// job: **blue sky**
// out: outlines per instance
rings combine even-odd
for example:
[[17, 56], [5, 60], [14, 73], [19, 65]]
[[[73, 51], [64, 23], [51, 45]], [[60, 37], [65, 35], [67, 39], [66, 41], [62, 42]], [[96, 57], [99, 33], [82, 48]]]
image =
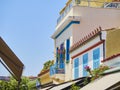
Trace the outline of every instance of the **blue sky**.
[[[48, 60], [52, 60], [54, 55], [53, 53], [54, 49], [54, 43], [52, 39], [51, 40], [51, 36], [55, 30], [56, 23], [57, 19], [59, 16], [59, 11], [64, 7], [67, 0], [0, 0], [0, 35], [12, 50], [24, 64], [25, 65], [25, 69], [24, 70], [23, 75], [27, 76], [31, 76], [31, 75], [35, 76], [39, 73], [43, 66], [44, 62], [45, 62]], [[9, 75], [8, 73], [2, 65], [0, 63], [0, 74], [3, 75]]]

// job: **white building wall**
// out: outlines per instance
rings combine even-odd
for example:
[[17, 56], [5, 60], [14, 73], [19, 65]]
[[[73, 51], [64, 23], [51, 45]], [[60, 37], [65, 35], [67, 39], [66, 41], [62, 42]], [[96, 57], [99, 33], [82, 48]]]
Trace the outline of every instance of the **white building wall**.
[[54, 40], [56, 41], [55, 46], [58, 47], [64, 42], [68, 39], [72, 37], [72, 28], [73, 26], [72, 25], [68, 28], [57, 38]]
[[[64, 43], [64, 46], [66, 50], [66, 41], [67, 39], [70, 39], [70, 48], [72, 46], [72, 42], [74, 41], [72, 39], [74, 38], [72, 37], [72, 30], [73, 30], [73, 26], [75, 25], [73, 24], [65, 30], [59, 37], [55, 39], [55, 48], [60, 47], [61, 44]], [[70, 62], [68, 64], [66, 64], [66, 60], [65, 60], [65, 81], [68, 81], [71, 80], [71, 77], [73, 77], [71, 76], [72, 74], [71, 74], [72, 73], [72, 70], [71, 70], [72, 68], [71, 68], [71, 59]], [[65, 58], [66, 59], [66, 58]]]
[[103, 62], [103, 64], [110, 67], [111, 68], [120, 67], [120, 56], [119, 56], [117, 57], [116, 57], [110, 60]]

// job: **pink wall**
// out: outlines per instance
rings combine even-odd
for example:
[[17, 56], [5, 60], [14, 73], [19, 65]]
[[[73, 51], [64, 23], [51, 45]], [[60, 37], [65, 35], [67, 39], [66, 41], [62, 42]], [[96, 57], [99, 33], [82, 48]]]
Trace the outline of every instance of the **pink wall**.
[[100, 26], [103, 28], [101, 29], [107, 29], [116, 27], [120, 27], [120, 9], [113, 9], [101, 8], [97, 8], [83, 7], [75, 6], [77, 7], [73, 7], [73, 12], [74, 16], [79, 16], [81, 17], [80, 22], [80, 23], [81, 24], [72, 26], [74, 27], [73, 34], [73, 43], [75, 43], [85, 36], [87, 34], [94, 30]]

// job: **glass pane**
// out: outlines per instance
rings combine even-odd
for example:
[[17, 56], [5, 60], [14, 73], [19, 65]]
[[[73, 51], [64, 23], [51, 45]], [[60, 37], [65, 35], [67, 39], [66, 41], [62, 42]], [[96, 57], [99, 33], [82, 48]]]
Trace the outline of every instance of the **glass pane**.
[[96, 48], [98, 49], [93, 50], [93, 69], [98, 68], [100, 64], [100, 48]]
[[89, 63], [88, 62], [88, 53], [84, 55], [83, 56], [83, 64]]
[[79, 68], [74, 68], [74, 79], [80, 78], [79, 77]]
[[74, 61], [74, 67], [78, 67], [79, 65], [79, 58], [76, 58]]

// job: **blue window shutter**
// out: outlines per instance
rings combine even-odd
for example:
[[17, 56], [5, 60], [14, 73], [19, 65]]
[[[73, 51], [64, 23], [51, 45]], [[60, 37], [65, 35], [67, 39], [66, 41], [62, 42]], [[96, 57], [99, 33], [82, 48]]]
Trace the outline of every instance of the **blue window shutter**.
[[60, 47], [60, 62], [61, 64], [63, 60], [62, 59], [62, 55], [61, 51], [62, 51], [63, 44], [61, 44]]
[[66, 44], [66, 59], [68, 62], [70, 58], [69, 53], [70, 43], [70, 39], [67, 39]]
[[58, 65], [58, 48], [57, 46], [56, 53], [56, 62]]
[[83, 77], [87, 76], [87, 71], [85, 70], [85, 66], [89, 65], [88, 64], [88, 54], [89, 53], [83, 55]]
[[63, 52], [62, 52], [64, 48], [64, 44], [63, 42], [60, 46], [60, 59], [59, 68], [62, 69], [65, 67], [63, 55]]
[[93, 69], [95, 69], [99, 67], [100, 63], [100, 48], [96, 48], [98, 49], [93, 50]]
[[80, 78], [79, 77], [79, 58], [76, 58], [74, 61], [74, 79]]

